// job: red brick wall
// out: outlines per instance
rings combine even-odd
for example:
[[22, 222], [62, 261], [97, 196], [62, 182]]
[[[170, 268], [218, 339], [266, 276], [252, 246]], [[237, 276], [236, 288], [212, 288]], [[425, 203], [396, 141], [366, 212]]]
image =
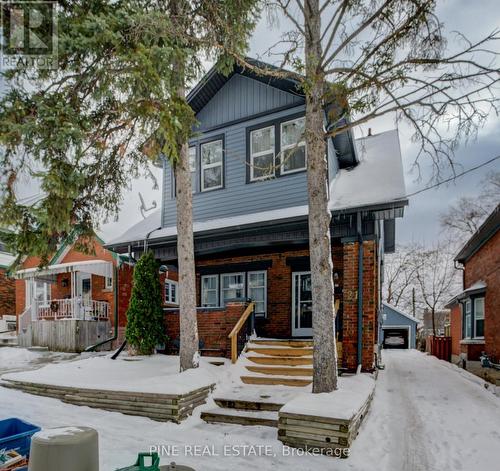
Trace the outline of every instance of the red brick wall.
[[485, 298], [485, 320], [484, 324], [485, 334], [485, 344], [484, 349], [491, 357], [495, 357], [497, 361], [500, 360], [500, 230], [465, 264], [464, 284], [466, 289], [478, 281], [484, 281], [487, 286]]
[[[354, 370], [357, 366], [357, 338], [358, 324], [357, 320], [358, 306], [358, 242], [344, 243], [343, 278], [343, 338], [342, 342], [343, 356], [343, 366]], [[377, 246], [374, 241], [364, 241], [363, 246], [363, 324], [362, 347], [362, 366], [364, 370], [373, 370], [374, 358], [374, 348], [377, 341], [377, 307], [378, 303]]]
[[[247, 303], [235, 302], [230, 302], [223, 308], [215, 310], [213, 309], [200, 309], [197, 311], [198, 331], [199, 338], [203, 345], [203, 354], [209, 356], [220, 356], [231, 357], [231, 348], [228, 336], [246, 308]], [[173, 353], [173, 342], [180, 339], [179, 310], [168, 311], [165, 316], [165, 329], [170, 341], [167, 345], [167, 351]]]
[[450, 315], [450, 333], [452, 340], [452, 355], [460, 355], [461, 349], [460, 341], [462, 338], [462, 313], [460, 304], [456, 304], [451, 308]]
[[0, 268], [0, 316], [7, 315], [15, 315], [16, 311], [16, 304], [15, 281], [7, 277], [6, 270]]

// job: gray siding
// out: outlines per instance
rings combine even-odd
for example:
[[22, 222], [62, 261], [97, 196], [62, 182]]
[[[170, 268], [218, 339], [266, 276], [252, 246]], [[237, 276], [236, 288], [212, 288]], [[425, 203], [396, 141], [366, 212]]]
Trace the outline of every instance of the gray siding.
[[[295, 115], [305, 114], [305, 107], [301, 98], [239, 75], [235, 75], [227, 83], [199, 113], [200, 128], [210, 129], [206, 132], [200, 132], [189, 143], [197, 147], [197, 171], [193, 178], [193, 215], [195, 222], [305, 205], [307, 204], [307, 186], [306, 171], [279, 177], [270, 180], [247, 183], [247, 128], [267, 124], [271, 121], [285, 121]], [[224, 188], [200, 193], [200, 143], [211, 138], [218, 138], [224, 136], [225, 161], [224, 170]], [[169, 163], [164, 162], [162, 227], [176, 225], [176, 208], [173, 173]], [[328, 146], [329, 178], [333, 179], [339, 169], [333, 145], [329, 139]], [[209, 130], [224, 122], [228, 123], [226, 127], [222, 126]], [[292, 105], [297, 100], [302, 102], [296, 106]], [[245, 115], [251, 118], [245, 120]]]
[[203, 109], [198, 113], [197, 118], [200, 124], [198, 129], [203, 130], [248, 117], [274, 109], [304, 103], [304, 99], [247, 77], [237, 74], [235, 74], [217, 93]]

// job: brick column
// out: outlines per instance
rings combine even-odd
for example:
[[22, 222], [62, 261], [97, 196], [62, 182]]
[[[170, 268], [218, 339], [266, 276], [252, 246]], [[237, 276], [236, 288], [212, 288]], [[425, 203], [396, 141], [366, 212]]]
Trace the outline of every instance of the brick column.
[[[359, 242], [348, 242], [343, 244], [343, 340], [342, 344], [343, 356], [342, 363], [344, 367], [351, 369], [357, 369], [358, 297], [358, 256]], [[376, 338], [377, 277], [376, 244], [373, 240], [363, 242], [363, 325], [362, 348], [362, 369], [367, 370], [373, 369], [373, 355]]]

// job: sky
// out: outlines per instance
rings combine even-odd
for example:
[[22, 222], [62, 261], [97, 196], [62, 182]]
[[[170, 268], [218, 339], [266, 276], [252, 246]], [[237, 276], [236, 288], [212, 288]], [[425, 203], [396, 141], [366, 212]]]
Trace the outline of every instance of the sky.
[[[441, 231], [439, 221], [440, 214], [461, 196], [473, 196], [479, 194], [481, 183], [487, 172], [500, 169], [500, 159], [453, 182], [425, 192], [411, 198], [403, 219], [397, 221], [397, 242], [401, 244], [412, 242], [431, 244], [438, 238]], [[438, 14], [447, 32], [460, 31], [473, 40], [489, 33], [500, 26], [500, 0], [438, 0]], [[99, 233], [108, 241], [118, 236], [131, 226], [141, 220], [139, 192], [143, 195], [148, 208], [156, 201], [157, 207], [161, 206], [161, 170], [154, 168], [160, 187], [155, 190], [151, 181], [145, 178], [130, 182], [130, 187], [125, 193], [118, 220], [103, 225]], [[409, 194], [426, 187], [432, 177], [432, 169], [429, 161], [423, 161], [420, 166], [420, 172], [412, 171], [412, 165], [419, 149], [411, 142], [411, 130], [405, 125], [396, 126], [392, 119], [385, 118], [355, 130], [357, 136], [366, 135], [369, 126], [374, 134], [398, 127], [404, 166], [407, 192]], [[455, 159], [459, 169], [465, 170], [500, 154], [500, 118], [492, 115], [486, 126], [480, 130], [476, 140], [461, 145], [456, 152]], [[286, 21], [278, 25], [270, 26], [265, 18], [260, 21], [251, 40], [249, 55], [254, 57], [262, 55], [271, 45], [279, 40], [281, 32], [287, 29]]]

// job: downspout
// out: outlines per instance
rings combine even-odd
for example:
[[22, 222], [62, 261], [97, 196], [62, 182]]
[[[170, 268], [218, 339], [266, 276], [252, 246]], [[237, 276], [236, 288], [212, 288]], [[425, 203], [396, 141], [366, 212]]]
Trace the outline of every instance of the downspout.
[[114, 281], [113, 286], [114, 311], [114, 331], [112, 337], [88, 347], [83, 351], [90, 352], [101, 346], [118, 339], [118, 299], [119, 273], [118, 266], [114, 264], [113, 269], [113, 277]]
[[357, 227], [358, 249], [358, 298], [357, 333], [357, 372], [360, 372], [362, 367], [362, 346], [363, 324], [363, 254], [363, 241], [362, 228], [361, 213], [357, 211]]

